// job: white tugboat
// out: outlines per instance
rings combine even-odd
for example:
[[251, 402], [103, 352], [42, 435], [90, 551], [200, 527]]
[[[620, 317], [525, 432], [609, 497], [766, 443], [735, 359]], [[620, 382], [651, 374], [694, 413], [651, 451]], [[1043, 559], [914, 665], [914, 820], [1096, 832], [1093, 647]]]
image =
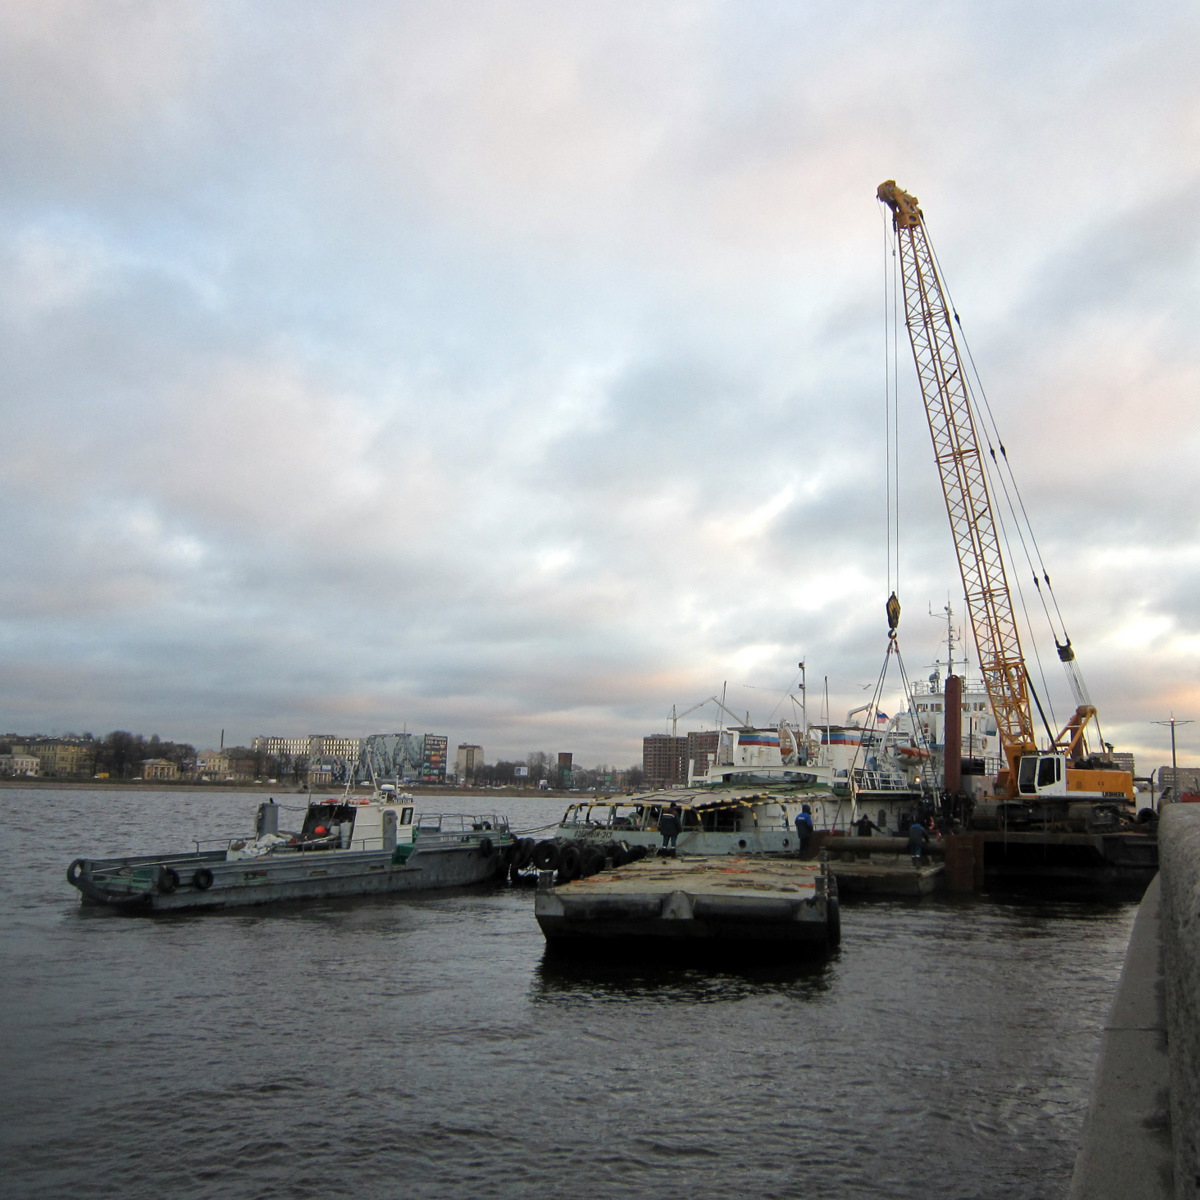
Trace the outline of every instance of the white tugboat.
[[640, 846], [649, 850], [660, 846], [659, 820], [672, 803], [680, 808], [681, 826], [677, 841], [678, 853], [700, 855], [795, 854], [798, 848], [795, 818], [807, 808], [815, 831], [853, 832], [851, 826], [867, 812], [881, 833], [897, 833], [914, 814], [925, 794], [921, 785], [922, 758], [901, 754], [897, 748], [910, 745], [913, 737], [898, 722], [882, 734], [853, 723], [853, 712], [845, 725], [812, 727], [807, 736], [794, 726], [744, 727], [721, 732], [714, 762], [704, 774], [692, 777], [690, 786], [578, 802], [569, 806], [552, 838], [537, 845], [532, 862], [541, 869], [555, 868], [568, 845], [605, 848], [611, 858], [613, 845]]
[[476, 884], [500, 875], [511, 860], [514, 841], [504, 817], [414, 813], [411, 796], [381, 789], [373, 797], [313, 800], [304, 811], [302, 826], [297, 832], [280, 831], [280, 806], [272, 801], [260, 805], [254, 834], [182, 853], [74, 860], [67, 871], [68, 881], [80, 891], [83, 903], [139, 912], [228, 907], [282, 901], [414, 891]]

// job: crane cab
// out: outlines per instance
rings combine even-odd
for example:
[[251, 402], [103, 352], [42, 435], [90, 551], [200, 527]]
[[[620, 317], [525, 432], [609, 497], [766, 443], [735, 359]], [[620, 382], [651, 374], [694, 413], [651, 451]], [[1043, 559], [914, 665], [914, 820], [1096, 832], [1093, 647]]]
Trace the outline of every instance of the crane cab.
[[1020, 758], [1018, 767], [1017, 790], [1019, 796], [1035, 796], [1058, 797], [1067, 795], [1065, 756], [1059, 754], [1045, 753], [1041, 754], [1026, 754]]
[[1021, 755], [1018, 763], [1016, 792], [1018, 797], [1068, 797], [1073, 800], [1116, 800], [1132, 803], [1134, 797], [1131, 773], [1114, 768], [1111, 764], [1101, 764], [1091, 761], [1068, 767], [1065, 754], [1044, 752]]

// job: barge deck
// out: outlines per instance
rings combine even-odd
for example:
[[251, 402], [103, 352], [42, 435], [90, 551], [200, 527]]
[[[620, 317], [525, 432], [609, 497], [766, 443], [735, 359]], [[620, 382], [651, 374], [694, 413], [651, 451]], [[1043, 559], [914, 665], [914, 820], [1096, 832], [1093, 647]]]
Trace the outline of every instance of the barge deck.
[[824, 863], [784, 857], [743, 859], [720, 856], [645, 860], [585, 879], [555, 887], [553, 872], [540, 871], [534, 911], [547, 942], [555, 948], [598, 950], [609, 953], [640, 949], [772, 955], [828, 952], [838, 943], [840, 932], [836, 881]]

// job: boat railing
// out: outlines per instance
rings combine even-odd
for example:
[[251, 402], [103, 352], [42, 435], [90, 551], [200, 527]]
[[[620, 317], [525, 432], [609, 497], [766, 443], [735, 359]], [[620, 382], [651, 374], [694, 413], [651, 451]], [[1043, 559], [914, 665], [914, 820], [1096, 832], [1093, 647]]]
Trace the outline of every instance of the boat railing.
[[506, 834], [510, 831], [507, 817], [495, 814], [419, 813], [414, 821], [413, 830], [414, 841], [439, 838], [443, 840], [459, 840], [482, 837], [491, 834]]
[[597, 806], [593, 809], [575, 805], [568, 809], [560, 823], [561, 827], [596, 828], [610, 828], [616, 819], [623, 819], [626, 827], [630, 827], [629, 820], [635, 815], [632, 807], [620, 812], [617, 811], [617, 806]]
[[860, 791], [881, 792], [904, 792], [913, 790], [913, 785], [905, 776], [892, 772], [859, 768], [854, 771], [855, 788]]
[[[239, 849], [257, 839], [252, 834], [204, 839], [192, 839], [197, 853], [210, 853], [219, 852], [223, 854], [232, 849]], [[290, 849], [295, 847], [280, 845], [279, 849]]]

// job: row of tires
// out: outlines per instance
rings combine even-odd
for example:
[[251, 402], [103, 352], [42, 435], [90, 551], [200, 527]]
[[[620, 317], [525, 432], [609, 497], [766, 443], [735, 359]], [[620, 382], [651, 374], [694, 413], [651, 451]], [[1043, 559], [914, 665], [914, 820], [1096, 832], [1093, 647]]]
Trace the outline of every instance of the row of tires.
[[619, 842], [597, 843], [551, 840], [536, 841], [531, 838], [520, 838], [509, 849], [507, 865], [514, 881], [520, 872], [531, 866], [539, 871], [556, 871], [559, 884], [594, 875], [609, 866], [618, 867], [645, 857], [648, 852], [646, 847]]
[[[154, 881], [154, 887], [160, 894], [173, 894], [181, 885], [182, 881], [178, 871], [163, 864], [157, 870]], [[204, 866], [191, 873], [189, 883], [197, 889], [203, 891], [209, 889], [215, 880], [212, 871]], [[86, 866], [85, 859], [75, 859], [67, 869], [67, 879], [72, 885], [77, 886]]]
[[[158, 891], [165, 894], [170, 894], [176, 891], [181, 883], [180, 875], [172, 868], [163, 866], [158, 869], [155, 883]], [[209, 868], [202, 867], [193, 872], [190, 879], [191, 885], [198, 890], [205, 891], [212, 887], [214, 879], [213, 873]]]

